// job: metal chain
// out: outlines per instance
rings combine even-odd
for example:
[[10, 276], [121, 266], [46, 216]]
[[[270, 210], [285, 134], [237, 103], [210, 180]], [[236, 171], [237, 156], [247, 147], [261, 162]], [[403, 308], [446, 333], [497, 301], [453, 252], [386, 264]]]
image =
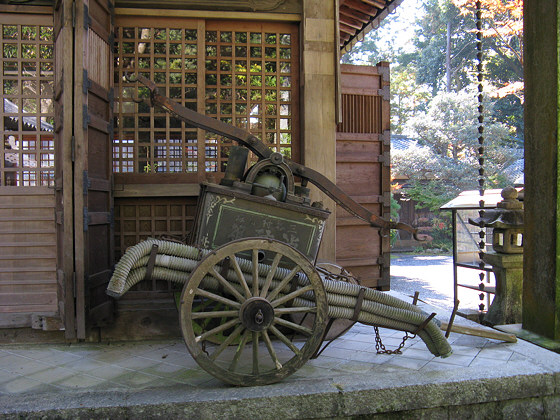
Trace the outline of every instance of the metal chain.
[[409, 338], [415, 338], [416, 334], [410, 335], [406, 331], [404, 336], [402, 341], [399, 346], [395, 350], [391, 350], [387, 349], [382, 342], [379, 331], [378, 327], [374, 325], [375, 335], [376, 347], [377, 354], [402, 354], [402, 349]]
[[[479, 175], [478, 182], [480, 198], [479, 205], [480, 227], [479, 236], [480, 240], [479, 244], [479, 256], [481, 260], [479, 264], [479, 269], [484, 269], [485, 265], [482, 259], [486, 245], [485, 240], [485, 225], [482, 219], [485, 214], [484, 187], [485, 183], [484, 172], [484, 118], [483, 114], [484, 110], [483, 101], [483, 66], [482, 23], [482, 15], [481, 0], [476, 0], [477, 54], [478, 104], [478, 123], [479, 121], [478, 131], [479, 135], [478, 140], [479, 145], [478, 150], [478, 161], [479, 165], [478, 169]], [[479, 274], [480, 281], [479, 288], [482, 293], [478, 296], [482, 302], [485, 298], [484, 287], [485, 272]], [[483, 311], [485, 307], [484, 303], [479, 303], [479, 310]]]

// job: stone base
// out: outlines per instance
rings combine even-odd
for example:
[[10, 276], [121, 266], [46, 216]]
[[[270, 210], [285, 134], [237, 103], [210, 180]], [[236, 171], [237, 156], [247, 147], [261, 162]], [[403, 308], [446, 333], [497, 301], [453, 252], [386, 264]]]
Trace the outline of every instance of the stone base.
[[494, 328], [504, 332], [516, 335], [519, 338], [530, 342], [539, 346], [555, 352], [560, 354], [560, 341], [550, 339], [545, 337], [529, 331], [522, 328], [522, 324], [510, 324], [506, 325], [495, 325]]
[[492, 265], [496, 280], [496, 295], [483, 321], [484, 324], [492, 326], [497, 325], [518, 323], [522, 321], [522, 315], [521, 311], [522, 305], [523, 279], [523, 254], [505, 254], [493, 252], [485, 253], [482, 259], [487, 263]]
[[457, 311], [457, 315], [480, 324], [481, 322], [481, 318], [483, 318], [484, 314], [477, 310], [473, 309], [463, 308], [465, 309], [460, 309]]

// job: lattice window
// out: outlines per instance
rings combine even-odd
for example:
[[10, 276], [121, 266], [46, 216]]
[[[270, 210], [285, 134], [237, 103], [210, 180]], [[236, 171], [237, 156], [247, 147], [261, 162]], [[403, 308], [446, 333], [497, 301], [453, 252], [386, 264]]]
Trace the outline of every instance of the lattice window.
[[[291, 146], [295, 132], [293, 108], [294, 98], [298, 88], [297, 79], [297, 39], [294, 33], [285, 28], [272, 26], [245, 30], [225, 28], [223, 24], [209, 22], [205, 34], [205, 114], [249, 131], [275, 150], [290, 158], [295, 157], [297, 151]], [[232, 140], [219, 137], [212, 133], [206, 133], [206, 171], [224, 171]]]
[[163, 111], [134, 101], [135, 97], [146, 98], [149, 91], [123, 79], [126, 73], [138, 73], [154, 81], [166, 95], [189, 108], [250, 131], [274, 149], [293, 159], [298, 160], [297, 98], [298, 90], [298, 34], [296, 24], [233, 23], [171, 19], [158, 19], [156, 27], [153, 22], [123, 17], [117, 24], [117, 51], [115, 55], [115, 82], [117, 93], [113, 163], [114, 172], [127, 173], [183, 173], [195, 175], [207, 172], [223, 172], [232, 141], [214, 134], [193, 128]]
[[[0, 122], [3, 136], [0, 152], [2, 156], [0, 163], [0, 186], [54, 186], [54, 102], [53, 98], [54, 88], [54, 60], [53, 29], [52, 25], [44, 24], [50, 19], [36, 16], [31, 18], [27, 16], [21, 18], [11, 15], [0, 18], [1, 35], [0, 44], [2, 67], [1, 78], [2, 118]], [[8, 23], [7, 19], [11, 22], [22, 22], [29, 21], [29, 24], [21, 23]]]
[[113, 164], [114, 172], [134, 172], [139, 173], [162, 172], [187, 172], [196, 171], [197, 154], [189, 152], [187, 144], [194, 138], [196, 141], [196, 129], [189, 127], [163, 110], [152, 108], [145, 104], [134, 102], [135, 97], [147, 98], [149, 94], [148, 90], [126, 81], [124, 77], [127, 73], [140, 74], [156, 82], [164, 94], [192, 109], [196, 109], [197, 59], [197, 29], [186, 27], [161, 25], [162, 21], [158, 21], [158, 26], [122, 26], [117, 29], [117, 51], [115, 55], [115, 83], [117, 87], [117, 104], [116, 133], [113, 149]]

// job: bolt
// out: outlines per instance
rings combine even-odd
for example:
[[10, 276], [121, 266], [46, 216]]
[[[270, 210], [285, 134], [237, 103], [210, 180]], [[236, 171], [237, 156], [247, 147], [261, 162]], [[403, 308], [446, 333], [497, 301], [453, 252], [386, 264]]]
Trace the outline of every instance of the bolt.
[[260, 325], [261, 324], [264, 322], [264, 316], [261, 310], [259, 309], [255, 316], [255, 322]]

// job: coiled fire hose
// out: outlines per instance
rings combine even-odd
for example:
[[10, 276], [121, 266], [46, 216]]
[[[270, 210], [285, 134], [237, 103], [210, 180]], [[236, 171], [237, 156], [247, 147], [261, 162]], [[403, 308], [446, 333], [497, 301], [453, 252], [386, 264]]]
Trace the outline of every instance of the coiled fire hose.
[[[323, 283], [326, 291], [328, 307], [328, 317], [336, 319], [352, 319], [365, 324], [405, 331], [418, 334], [432, 354], [447, 358], [452, 352], [451, 348], [441, 331], [437, 320], [433, 319], [426, 323], [428, 315], [416, 306], [382, 292], [350, 283], [323, 279]], [[145, 278], [153, 245], [158, 245], [151, 277], [157, 280], [163, 280], [184, 284], [201, 259], [212, 251], [169, 241], [149, 239], [127, 249], [117, 265], [106, 291], [108, 295], [118, 298], [136, 284]], [[251, 262], [242, 258], [237, 257], [238, 264], [245, 275], [248, 284], [252, 285]], [[310, 291], [303, 294], [293, 302], [299, 306], [314, 306], [314, 293]], [[235, 287], [241, 287], [233, 269], [223, 276]], [[286, 276], [289, 270], [278, 267], [273, 277], [273, 284]], [[217, 280], [209, 276], [204, 279], [206, 287], [220, 289]], [[309, 279], [301, 272], [297, 279], [299, 287], [309, 286]], [[265, 264], [259, 264], [259, 277], [267, 275], [272, 268]], [[361, 289], [363, 296], [361, 309], [356, 318], [354, 312]], [[419, 327], [424, 324], [426, 325], [418, 331]]]

